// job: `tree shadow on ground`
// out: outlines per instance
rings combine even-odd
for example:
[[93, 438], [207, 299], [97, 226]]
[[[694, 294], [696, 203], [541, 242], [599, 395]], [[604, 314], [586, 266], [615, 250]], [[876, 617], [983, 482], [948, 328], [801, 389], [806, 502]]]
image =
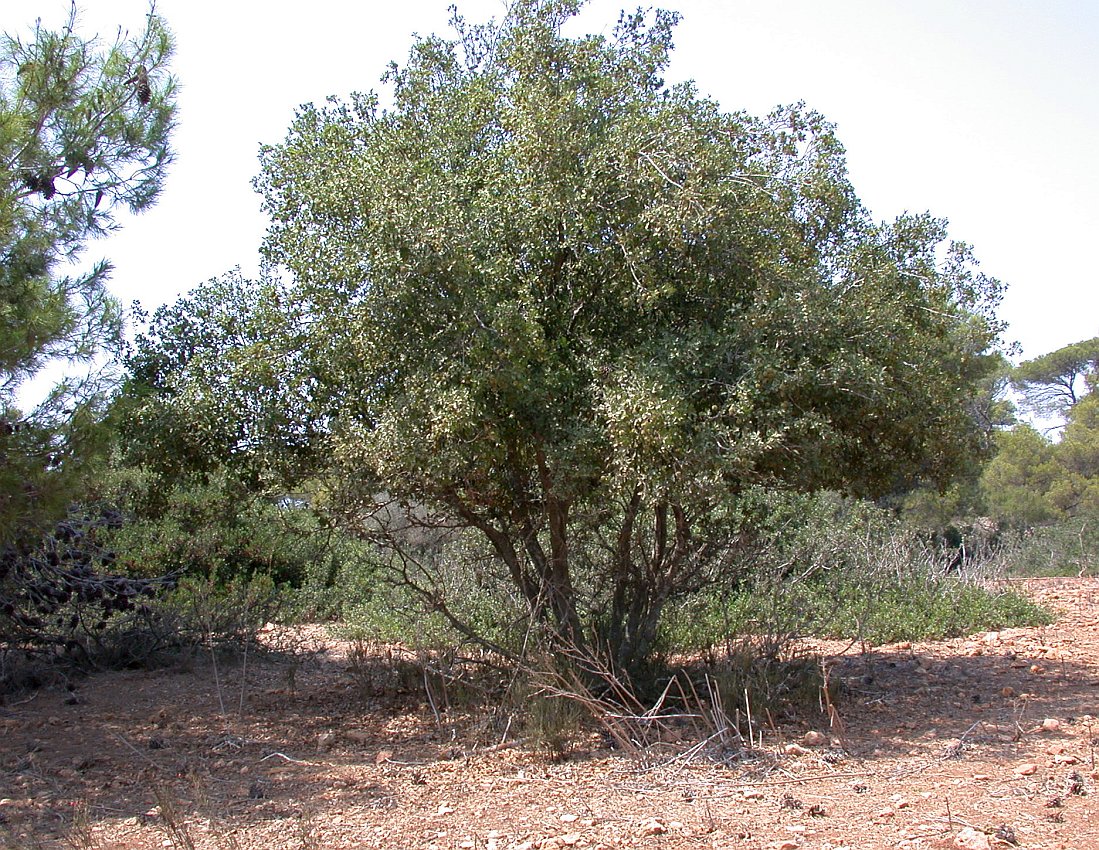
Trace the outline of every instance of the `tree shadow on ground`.
[[[501, 732], [484, 713], [455, 707], [448, 711], [406, 675], [393, 676], [392, 657], [350, 675], [347, 660], [318, 655], [303, 667], [284, 660], [215, 665], [201, 660], [188, 669], [107, 673], [91, 677], [74, 691], [48, 690], [0, 710], [0, 842], [12, 847], [61, 846], [84, 821], [137, 829], [163, 818], [166, 805], [181, 823], [202, 821], [211, 832], [242, 822], [284, 821], [304, 827], [312, 813], [375, 810], [379, 817], [429, 793], [439, 774], [453, 779], [471, 759], [489, 759]], [[846, 758], [862, 764], [921, 753], [928, 758], [954, 759], [978, 747], [991, 757], [1011, 758], [1021, 738], [1035, 734], [1044, 718], [1055, 718], [1061, 727], [1039, 733], [1053, 741], [1078, 729], [1099, 698], [1099, 669], [1041, 651], [1037, 638], [1021, 651], [1001, 646], [982, 647], [981, 654], [964, 654], [955, 642], [827, 658], [831, 681], [839, 684], [835, 717], [803, 711], [797, 723], [769, 731], [771, 740], [795, 740], [809, 726], [835, 737]], [[509, 765], [545, 763], [543, 753], [509, 751]], [[616, 756], [595, 744], [577, 756], [594, 760]]]

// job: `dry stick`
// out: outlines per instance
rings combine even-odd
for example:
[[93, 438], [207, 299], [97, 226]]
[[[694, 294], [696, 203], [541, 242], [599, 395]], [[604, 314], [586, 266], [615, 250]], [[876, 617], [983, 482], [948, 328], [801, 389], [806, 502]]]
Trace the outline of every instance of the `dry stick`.
[[749, 739], [751, 748], [756, 748], [756, 744], [754, 738], [752, 716], [748, 689], [745, 688], [744, 693], [746, 706], [747, 718], [749, 729]]
[[721, 735], [722, 746], [729, 746], [730, 728], [736, 737], [740, 751], [743, 751], [743, 739], [739, 729], [739, 724], [730, 724], [728, 715], [724, 708], [721, 692], [715, 681], [710, 675], [706, 673], [706, 683], [711, 702], [712, 723]]
[[428, 676], [427, 664], [423, 664], [422, 669], [425, 692], [434, 716], [436, 725], [441, 726], [441, 717], [436, 705], [432, 692]]
[[[704, 704], [700, 698], [693, 682], [690, 676], [686, 676], [685, 679], [690, 690], [694, 705], [698, 706], [700, 723], [704, 725], [707, 719], [707, 714]], [[715, 712], [716, 710], [711, 699], [710, 722], [710, 728], [716, 730], [721, 730], [721, 723]], [[709, 678], [709, 674], [705, 673], [708, 691], [710, 689]], [[704, 730], [696, 724], [696, 729], [701, 735]], [[685, 693], [683, 697], [685, 704], [689, 703]]]
[[500, 742], [495, 746], [498, 748], [502, 748], [507, 739], [513, 720], [513, 716], [509, 714], [505, 728], [502, 734]]
[[677, 680], [674, 676], [668, 683], [656, 703], [641, 716], [644, 718], [656, 717], [666, 698], [673, 684]]
[[668, 767], [682, 761], [684, 765], [701, 752], [713, 741], [720, 738], [724, 738], [726, 730], [720, 729], [683, 752], [674, 756], [660, 767]]
[[178, 850], [195, 850], [195, 845], [186, 824], [180, 817], [174, 801], [166, 790], [156, 783], [152, 789], [160, 810], [162, 820], [171, 845]]
[[280, 752], [272, 752], [260, 759], [261, 762], [273, 757], [279, 757], [288, 762], [308, 766], [316, 766], [316, 763], [301, 760], [290, 757]]
[[39, 691], [36, 691], [27, 698], [9, 703], [10, 706], [17, 706], [25, 704], [30, 702], [36, 698], [39, 694]]
[[120, 741], [124, 745], [145, 761], [158, 770], [162, 767], [154, 761], [146, 754], [136, 748], [121, 735], [115, 732], [109, 730], [110, 734]]
[[226, 711], [221, 688], [215, 649], [211, 642], [210, 647], [216, 689], [222, 717], [226, 717]]
[[829, 670], [827, 664], [822, 660], [821, 664], [822, 676], [823, 680], [822, 695], [829, 716], [830, 728], [835, 728], [842, 738], [845, 734], [845, 730], [843, 722], [831, 699], [829, 683]]
[[242, 667], [240, 695], [238, 709], [238, 717], [243, 717], [243, 709], [246, 686], [247, 678], [247, 669], [249, 641], [245, 638], [243, 661]]

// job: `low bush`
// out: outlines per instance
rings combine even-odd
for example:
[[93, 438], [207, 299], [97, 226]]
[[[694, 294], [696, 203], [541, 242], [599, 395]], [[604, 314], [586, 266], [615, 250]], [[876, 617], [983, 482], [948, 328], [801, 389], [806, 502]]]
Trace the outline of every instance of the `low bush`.
[[1010, 554], [1010, 575], [1022, 577], [1065, 576], [1099, 576], [1099, 516], [1078, 516], [1047, 525], [1011, 531], [1005, 535], [1005, 547]]
[[1006, 585], [1003, 581], [1015, 559], [1015, 549], [1003, 542], [969, 541], [964, 559], [930, 535], [902, 524], [888, 511], [826, 493], [813, 497], [794, 497], [776, 507], [757, 545], [752, 572], [738, 586], [712, 587], [674, 607], [667, 615], [661, 644], [666, 652], [700, 652], [746, 635], [805, 635], [853, 639], [877, 644], [901, 640], [938, 639], [983, 630], [1048, 622], [1048, 613]]
[[75, 673], [95, 669], [153, 667], [199, 647], [236, 648], [255, 641], [256, 632], [265, 624], [279, 617], [284, 597], [269, 576], [237, 577], [224, 582], [214, 573], [202, 578], [175, 573], [153, 577], [126, 574], [112, 544], [124, 518], [109, 508], [77, 507], [34, 545], [0, 548], [0, 692], [27, 688], [69, 677]]

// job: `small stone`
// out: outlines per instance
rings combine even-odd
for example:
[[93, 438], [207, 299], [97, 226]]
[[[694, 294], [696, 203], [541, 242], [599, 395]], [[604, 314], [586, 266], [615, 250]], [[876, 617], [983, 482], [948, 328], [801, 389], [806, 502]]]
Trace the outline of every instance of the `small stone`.
[[380, 765], [384, 764], [392, 759], [393, 755], [393, 751], [383, 749], [378, 752], [375, 757], [375, 764]]
[[742, 797], [746, 800], [758, 800], [764, 798], [764, 793], [757, 789], [745, 788], [740, 791]]
[[442, 802], [436, 812], [437, 816], [442, 816], [447, 815], [454, 812], [456, 810], [447, 802]]
[[784, 754], [794, 756], [806, 755], [810, 753], [810, 751], [804, 747], [798, 744], [791, 743], [785, 746], [783, 749]]
[[1029, 672], [1033, 674], [1040, 674], [1044, 673], [1044, 668], [1040, 665], [1036, 664], [1032, 664], [1029, 668]]
[[800, 842], [795, 839], [788, 839], [776, 845], [777, 850], [797, 850], [800, 846]]
[[560, 816], [560, 820], [565, 823], [570, 823], [574, 822], [578, 820], [578, 816], [574, 814], [564, 814]]
[[655, 818], [651, 818], [640, 825], [639, 834], [643, 836], [655, 836], [667, 833], [667, 828], [663, 822]]
[[1001, 689], [1001, 695], [1006, 698], [1013, 698], [1016, 694], [1015, 690], [1011, 686], [1006, 686]]
[[814, 730], [812, 730], [804, 734], [802, 740], [802, 744], [806, 747], [814, 747], [822, 745], [826, 742], [825, 736], [819, 732]]
[[975, 773], [972, 778], [975, 781], [991, 781], [992, 777], [991, 775], [983, 773]]
[[318, 750], [326, 750], [330, 749], [335, 745], [337, 738], [336, 733], [330, 731], [319, 734], [317, 745]]
[[1060, 722], [1053, 718], [1045, 718], [1041, 724], [1041, 730], [1047, 732], [1054, 732], [1060, 729]]
[[1074, 755], [1065, 753], [1054, 756], [1054, 764], [1071, 765], [1079, 763], [1079, 759]]
[[988, 838], [984, 833], [970, 827], [966, 827], [955, 836], [953, 846], [959, 850], [991, 850], [991, 846]]
[[1024, 763], [1015, 767], [1013, 772], [1018, 776], [1029, 776], [1035, 774], [1038, 769], [1038, 765], [1034, 763]]
[[559, 840], [562, 845], [567, 846], [573, 846], [580, 842], [581, 837], [580, 833], [570, 833], [559, 837]]

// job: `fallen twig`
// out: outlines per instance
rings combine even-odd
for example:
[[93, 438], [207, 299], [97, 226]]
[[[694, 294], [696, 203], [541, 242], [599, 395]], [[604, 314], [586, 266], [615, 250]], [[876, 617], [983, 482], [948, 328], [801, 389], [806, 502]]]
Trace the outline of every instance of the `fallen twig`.
[[120, 734], [110, 730], [110, 734], [141, 758], [150, 764], [150, 765], [159, 770], [161, 769], [161, 765], [158, 764], [145, 753], [135, 747]]
[[261, 762], [273, 757], [279, 757], [288, 762], [308, 766], [317, 766], [316, 763], [301, 760], [293, 758], [280, 752], [271, 752], [260, 759]]

